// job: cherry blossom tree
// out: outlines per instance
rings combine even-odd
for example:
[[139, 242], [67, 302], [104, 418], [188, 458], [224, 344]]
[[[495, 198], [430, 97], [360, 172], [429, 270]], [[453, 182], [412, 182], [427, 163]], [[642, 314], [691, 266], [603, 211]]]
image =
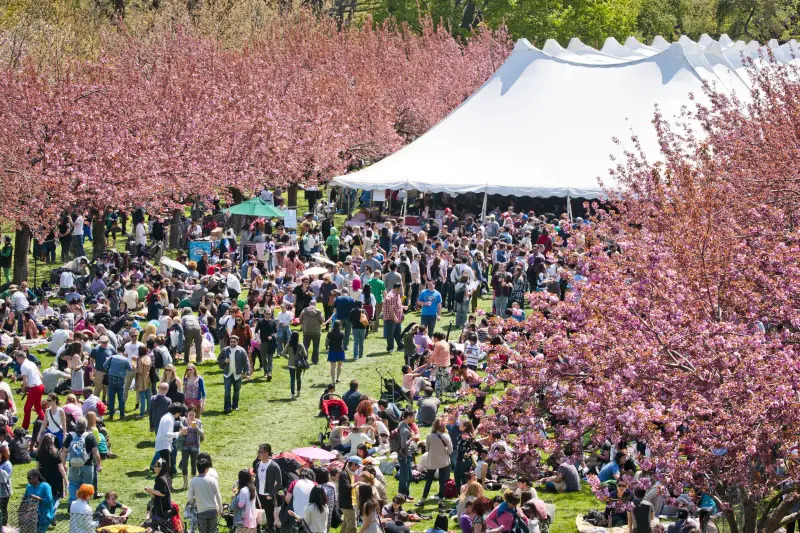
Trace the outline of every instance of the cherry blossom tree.
[[[585, 246], [573, 235], [566, 253], [583, 277], [563, 303], [543, 292], [531, 295], [531, 311], [524, 324], [510, 334], [512, 350], [504, 349], [491, 356], [490, 371], [510, 384], [509, 392], [496, 400], [484, 430], [498, 429], [514, 436], [516, 467], [538, 475], [543, 452], [566, 446], [573, 451], [604, 443], [644, 443], [650, 454], [639, 457], [643, 477], [626, 480], [635, 486], [659, 481], [665, 491], [690, 486], [713, 497], [734, 532], [774, 531], [798, 516], [789, 512], [799, 503], [797, 449], [800, 438], [800, 367], [797, 350], [800, 238], [795, 222], [797, 215], [798, 82], [795, 72], [772, 65], [758, 72], [750, 103], [742, 103], [709, 89], [708, 102], [692, 112], [700, 127], [677, 127], [657, 114], [654, 121], [662, 144], [662, 162], [649, 162], [636, 153], [613, 171], [626, 192], [610, 193], [608, 205], [594, 207], [594, 226], [584, 231]], [[592, 477], [595, 494], [606, 499], [609, 492]]]

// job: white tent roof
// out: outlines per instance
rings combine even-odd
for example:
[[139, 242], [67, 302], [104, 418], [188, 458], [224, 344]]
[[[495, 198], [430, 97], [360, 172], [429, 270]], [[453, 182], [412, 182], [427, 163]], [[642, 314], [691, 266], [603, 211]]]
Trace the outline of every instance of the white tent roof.
[[[749, 80], [741, 57], [758, 58], [767, 51], [756, 43], [744, 44], [722, 36], [718, 42], [704, 35], [698, 44], [685, 37], [671, 44], [658, 36], [649, 47], [630, 37], [623, 45], [609, 38], [601, 52], [573, 39], [566, 49], [551, 39], [541, 51], [521, 38], [508, 58], [489, 80], [445, 119], [401, 150], [362, 170], [333, 179], [336, 184], [359, 189], [407, 189], [458, 194], [467, 192], [540, 197], [561, 196], [593, 198], [603, 195], [599, 177], [610, 187], [608, 170], [615, 165], [610, 156], [622, 159], [624, 149], [632, 149], [631, 136], [636, 135], [646, 156], [657, 160], [660, 152], [652, 122], [656, 105], [666, 119], [678, 116], [684, 106], [693, 106], [689, 93], [703, 99], [703, 81], [746, 98]], [[795, 62], [793, 52], [800, 52], [796, 41], [781, 46], [772, 42], [768, 45], [779, 62]]]

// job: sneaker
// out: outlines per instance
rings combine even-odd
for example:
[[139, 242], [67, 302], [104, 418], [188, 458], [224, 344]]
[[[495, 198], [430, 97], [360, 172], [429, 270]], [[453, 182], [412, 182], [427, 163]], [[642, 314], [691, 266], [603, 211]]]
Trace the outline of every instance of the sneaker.
[[267, 374], [267, 382], [271, 382], [272, 380], [272, 376], [271, 374]]
[[416, 506], [414, 507], [423, 507], [424, 503], [424, 499], [422, 499], [414, 505]]

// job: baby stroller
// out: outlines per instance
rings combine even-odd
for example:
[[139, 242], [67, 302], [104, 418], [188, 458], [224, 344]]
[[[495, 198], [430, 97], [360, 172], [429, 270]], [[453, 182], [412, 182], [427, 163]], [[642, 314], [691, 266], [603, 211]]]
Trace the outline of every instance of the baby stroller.
[[319, 435], [319, 440], [320, 446], [328, 440], [332, 428], [337, 425], [340, 418], [348, 415], [348, 408], [346, 404], [340, 396], [335, 394], [330, 394], [328, 399], [322, 401], [322, 412], [326, 419], [326, 425], [323, 431]]
[[381, 390], [381, 395], [380, 399], [388, 401], [396, 404], [399, 402], [413, 403], [409, 392], [405, 391], [399, 383], [398, 384], [394, 378], [385, 378], [381, 376], [382, 385]]

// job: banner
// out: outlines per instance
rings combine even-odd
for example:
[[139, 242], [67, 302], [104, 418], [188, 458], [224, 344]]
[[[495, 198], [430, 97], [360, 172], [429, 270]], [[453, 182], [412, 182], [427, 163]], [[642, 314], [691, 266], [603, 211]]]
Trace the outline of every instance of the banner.
[[190, 241], [189, 243], [188, 250], [189, 260], [195, 261], [199, 261], [202, 257], [202, 253], [205, 252], [210, 255], [212, 247], [211, 241]]
[[284, 226], [288, 229], [297, 228], [297, 213], [296, 209], [289, 209], [285, 211], [286, 214], [284, 218]]

